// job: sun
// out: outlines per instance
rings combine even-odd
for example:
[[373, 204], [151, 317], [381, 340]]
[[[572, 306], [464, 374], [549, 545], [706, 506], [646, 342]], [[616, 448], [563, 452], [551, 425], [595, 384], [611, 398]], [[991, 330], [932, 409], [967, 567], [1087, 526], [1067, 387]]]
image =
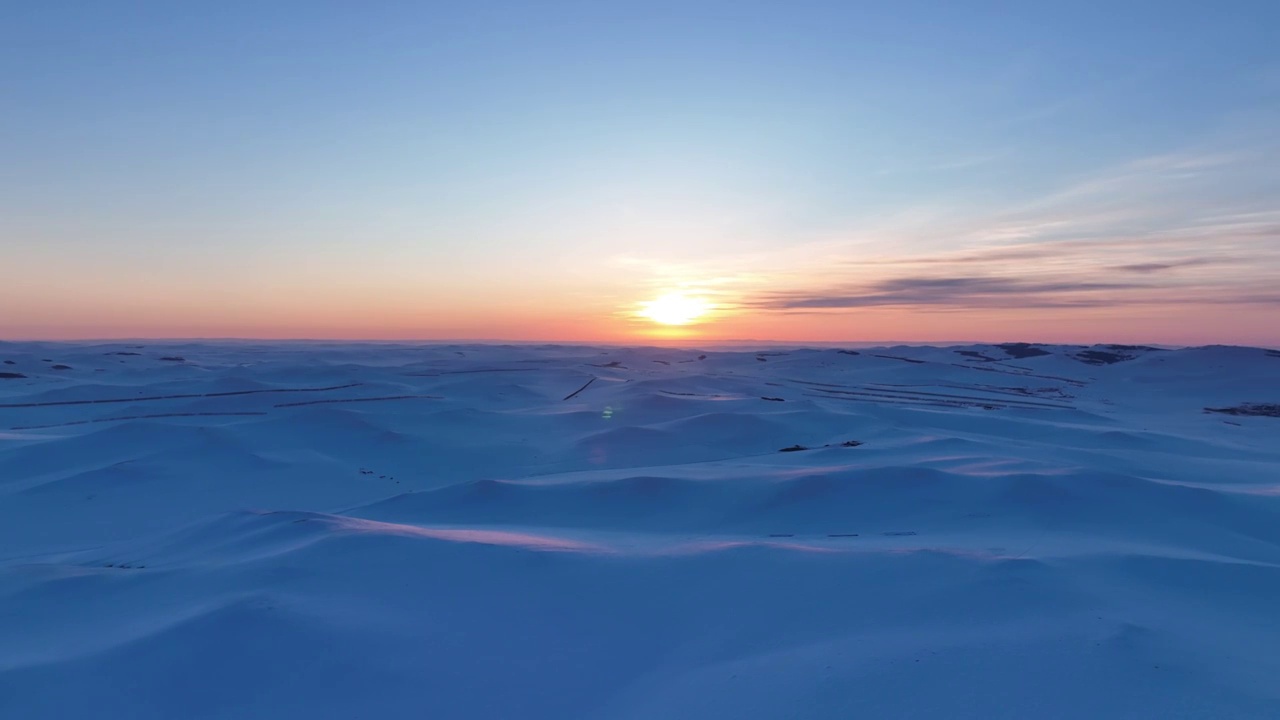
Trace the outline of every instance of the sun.
[[638, 314], [657, 323], [667, 325], [686, 325], [703, 316], [712, 309], [712, 305], [702, 298], [688, 296], [677, 292], [665, 294], [653, 300], [641, 304], [641, 308]]

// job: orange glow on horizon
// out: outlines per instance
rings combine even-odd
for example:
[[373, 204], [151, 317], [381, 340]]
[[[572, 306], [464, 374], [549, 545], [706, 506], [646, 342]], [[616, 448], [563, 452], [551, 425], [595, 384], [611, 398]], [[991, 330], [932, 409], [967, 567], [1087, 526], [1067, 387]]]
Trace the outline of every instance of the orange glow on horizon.
[[[24, 316], [10, 316], [0, 323], [0, 334], [9, 340], [44, 339], [54, 340], [200, 338], [376, 340], [553, 342], [675, 345], [761, 342], [804, 343], [919, 343], [1028, 341], [1073, 343], [1202, 344], [1222, 342], [1279, 347], [1280, 306], [1260, 307], [1246, 314], [1229, 305], [1155, 305], [1125, 308], [1013, 308], [881, 307], [807, 310], [759, 308], [749, 302], [752, 293], [726, 288], [703, 291], [700, 286], [668, 285], [649, 295], [640, 287], [621, 289], [585, 287], [573, 294], [559, 295], [512, 283], [460, 304], [456, 287], [312, 287], [281, 283], [233, 292], [209, 293], [140, 285], [128, 295], [111, 296], [95, 290], [72, 300], [73, 292], [56, 293]], [[689, 320], [683, 324], [664, 324], [643, 313], [645, 295], [653, 301], [672, 293], [705, 303], [705, 313], [697, 305], [666, 317]]]

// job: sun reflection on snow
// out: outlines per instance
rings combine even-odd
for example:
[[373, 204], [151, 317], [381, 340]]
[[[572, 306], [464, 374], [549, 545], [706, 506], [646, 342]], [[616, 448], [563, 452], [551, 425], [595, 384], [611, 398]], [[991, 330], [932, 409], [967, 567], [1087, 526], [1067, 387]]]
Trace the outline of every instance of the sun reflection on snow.
[[557, 551], [602, 552], [606, 549], [595, 544], [564, 538], [526, 532], [487, 529], [440, 527], [427, 527], [336, 516], [333, 521], [343, 529], [349, 532], [426, 538], [456, 542], [514, 547], [527, 549]]

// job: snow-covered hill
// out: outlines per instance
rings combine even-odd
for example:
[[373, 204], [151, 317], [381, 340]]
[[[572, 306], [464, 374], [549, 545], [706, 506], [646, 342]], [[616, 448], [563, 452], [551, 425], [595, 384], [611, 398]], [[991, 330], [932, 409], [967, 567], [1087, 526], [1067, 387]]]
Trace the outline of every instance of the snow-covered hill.
[[0, 342], [0, 718], [521, 718], [626, 720], [660, 718], [1278, 718], [1280, 713], [1280, 422], [1280, 352], [1248, 348], [1069, 347], [1025, 344], [733, 352], [576, 347], [290, 344], [82, 345]]

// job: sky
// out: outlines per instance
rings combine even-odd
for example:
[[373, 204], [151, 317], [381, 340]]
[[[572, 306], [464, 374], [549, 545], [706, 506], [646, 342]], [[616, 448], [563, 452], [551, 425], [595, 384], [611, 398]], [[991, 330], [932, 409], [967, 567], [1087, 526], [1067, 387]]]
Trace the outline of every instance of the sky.
[[849, 342], [1007, 341], [1280, 344], [1280, 2], [1248, 2], [714, 1], [446, 2], [0, 2], [0, 339], [213, 337], [650, 342], [745, 340]]

